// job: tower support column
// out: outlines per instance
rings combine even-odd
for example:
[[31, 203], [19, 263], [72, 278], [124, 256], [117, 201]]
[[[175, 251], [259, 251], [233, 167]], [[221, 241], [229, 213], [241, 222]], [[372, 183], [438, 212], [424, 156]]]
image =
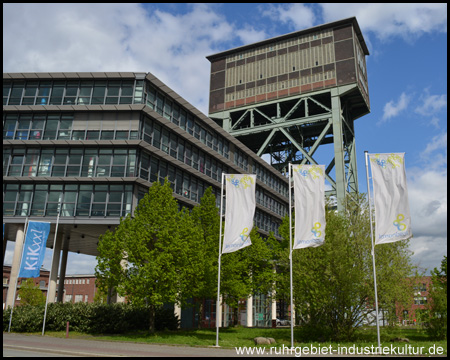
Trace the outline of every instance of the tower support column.
[[343, 209], [343, 202], [345, 197], [346, 187], [346, 179], [344, 159], [344, 150], [343, 127], [341, 116], [342, 115], [340, 98], [336, 89], [332, 89], [331, 93], [332, 115], [332, 123], [334, 143], [334, 160], [337, 203], [338, 212]]

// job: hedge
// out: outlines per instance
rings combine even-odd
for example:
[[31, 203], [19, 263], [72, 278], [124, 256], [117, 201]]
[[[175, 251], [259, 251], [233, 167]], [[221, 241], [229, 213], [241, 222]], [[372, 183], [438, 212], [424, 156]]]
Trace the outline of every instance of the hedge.
[[[70, 303], [52, 303], [48, 304], [45, 330], [50, 331], [65, 331], [67, 321], [69, 321], [70, 329], [73, 331], [96, 334], [117, 334], [140, 330], [149, 330], [149, 325], [150, 311], [148, 307], [134, 306], [130, 304], [121, 303], [111, 304], [92, 304], [79, 302], [74, 304]], [[42, 331], [45, 306], [41, 305], [32, 306], [30, 305], [23, 305], [14, 308], [11, 326], [11, 331], [18, 332], [37, 332]], [[179, 323], [178, 317], [174, 315], [173, 310], [161, 308], [156, 311], [156, 319], [155, 323], [157, 331], [166, 330], [174, 330], [178, 329]], [[10, 308], [3, 311], [3, 332], [8, 330], [10, 315]]]

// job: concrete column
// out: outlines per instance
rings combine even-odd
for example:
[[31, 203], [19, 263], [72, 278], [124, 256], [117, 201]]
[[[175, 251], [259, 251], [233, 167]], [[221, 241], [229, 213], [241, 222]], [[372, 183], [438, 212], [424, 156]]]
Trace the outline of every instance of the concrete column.
[[223, 304], [223, 300], [222, 295], [220, 295], [219, 300], [219, 307], [220, 308], [216, 309], [216, 322], [218, 322], [220, 328], [221, 326], [222, 328], [222, 316]]
[[276, 306], [277, 302], [276, 304], [275, 294], [274, 297], [272, 299], [272, 305], [271, 312], [272, 314], [271, 318], [272, 320], [276, 320]]
[[66, 239], [65, 242], [65, 249], [63, 249], [63, 250], [60, 269], [59, 280], [57, 296], [57, 302], [63, 302], [64, 288], [64, 284], [66, 272], [67, 263], [68, 251], [67, 247], [68, 245], [69, 239]]
[[23, 247], [24, 241], [24, 225], [19, 225], [16, 234], [15, 246], [14, 251], [9, 282], [9, 285], [5, 307], [6, 309], [8, 306], [13, 307], [14, 301], [15, 301], [14, 296], [16, 283], [20, 267], [20, 264]]
[[52, 257], [53, 259], [51, 266], [51, 278], [49, 279], [48, 294], [48, 303], [55, 303], [56, 288], [58, 273], [62, 241], [63, 235], [56, 235], [56, 240], [53, 246], [53, 251], [54, 253]]
[[254, 296], [250, 295], [247, 300], [247, 322], [246, 326], [248, 327], [252, 327], [253, 325], [253, 297]]
[[6, 225], [4, 223], [3, 225], [4, 229], [3, 230], [3, 265], [4, 263], [5, 256], [7, 245], [7, 240], [4, 233], [5, 233], [5, 229]]
[[181, 307], [177, 304], [175, 302], [174, 307], [174, 315], [177, 316], [180, 321], [179, 327], [177, 328], [180, 328], [181, 322]]

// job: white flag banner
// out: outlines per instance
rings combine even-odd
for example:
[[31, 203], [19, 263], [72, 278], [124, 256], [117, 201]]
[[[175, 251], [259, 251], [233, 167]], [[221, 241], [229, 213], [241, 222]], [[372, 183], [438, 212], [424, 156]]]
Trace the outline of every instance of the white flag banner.
[[256, 200], [255, 202], [256, 175], [234, 174], [229, 175], [225, 175], [226, 191], [226, 200], [225, 223], [223, 246], [223, 253], [230, 253], [241, 249], [252, 244], [249, 234], [253, 227], [253, 221], [255, 210]]
[[292, 165], [293, 170], [295, 217], [295, 221], [294, 242], [293, 249], [297, 249], [311, 247], [316, 247], [322, 245], [325, 239], [325, 228], [326, 224], [325, 215], [325, 165]]
[[375, 245], [379, 244], [395, 242], [401, 240], [406, 240], [412, 236], [411, 229], [411, 221], [406, 180], [406, 176], [404, 160], [404, 153], [392, 153], [390, 154], [369, 154], [369, 158], [372, 165], [372, 174], [376, 225], [375, 228]]

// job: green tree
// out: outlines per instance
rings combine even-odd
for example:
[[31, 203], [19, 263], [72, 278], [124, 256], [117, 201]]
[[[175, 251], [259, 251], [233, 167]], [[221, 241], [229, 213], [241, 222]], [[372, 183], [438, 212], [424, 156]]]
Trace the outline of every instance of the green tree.
[[432, 286], [429, 295], [430, 301], [428, 305], [428, 321], [427, 332], [434, 338], [443, 340], [447, 338], [447, 256], [444, 257], [441, 263], [441, 269], [434, 268], [431, 273], [432, 277]]
[[111, 298], [116, 292], [116, 286], [122, 281], [125, 276], [125, 270], [123, 265], [126, 261], [125, 245], [126, 241], [132, 233], [132, 219], [130, 215], [121, 219], [120, 225], [113, 231], [107, 230], [106, 233], [100, 236], [97, 248], [99, 254], [97, 258], [96, 274], [97, 280], [98, 291], [107, 295], [107, 303], [111, 303]]
[[[368, 314], [374, 307], [374, 290], [370, 227], [368, 205], [364, 197], [360, 196], [356, 202], [348, 201], [345, 206], [346, 211], [339, 213], [332, 209], [326, 211], [326, 228], [325, 243], [317, 248], [298, 249], [293, 251], [293, 283], [295, 308], [300, 320], [309, 330], [309, 335], [336, 340], [351, 340], [357, 326], [362, 324]], [[396, 302], [408, 298], [409, 288], [403, 280], [412, 273], [413, 269], [410, 260], [410, 253], [406, 251], [407, 241], [376, 246], [378, 299], [383, 309]], [[287, 247], [279, 265], [285, 268], [284, 273], [289, 273], [289, 250]], [[285, 223], [280, 229], [282, 236], [289, 239], [288, 227]]]
[[148, 305], [150, 309], [150, 333], [155, 330], [155, 311], [165, 303], [182, 303], [187, 296], [189, 287], [193, 284], [195, 276], [199, 271], [195, 257], [198, 246], [195, 242], [201, 235], [186, 211], [179, 212], [177, 203], [172, 194], [172, 190], [167, 179], [162, 186], [158, 181], [154, 183], [135, 210], [134, 218], [128, 217], [122, 220], [114, 233], [107, 233], [102, 237], [98, 247], [99, 254], [96, 272], [104, 286], [115, 287], [119, 295], [124, 296], [131, 302], [138, 305]]
[[21, 286], [18, 292], [21, 300], [21, 305], [40, 305], [45, 304], [46, 298], [42, 291], [40, 290], [39, 286], [34, 284], [34, 278], [29, 278], [22, 282]]
[[[197, 249], [198, 259], [201, 263], [199, 267], [200, 270], [192, 287], [192, 295], [200, 300], [199, 313], [199, 318], [203, 320], [203, 303], [205, 299], [211, 298], [215, 298], [217, 294], [218, 254], [219, 248], [220, 219], [219, 210], [216, 205], [216, 198], [212, 192], [212, 188], [208, 187], [202, 197], [198, 206], [194, 207], [192, 213], [192, 217], [196, 226], [201, 229], [202, 235], [199, 245]], [[197, 326], [201, 326], [200, 320]]]

